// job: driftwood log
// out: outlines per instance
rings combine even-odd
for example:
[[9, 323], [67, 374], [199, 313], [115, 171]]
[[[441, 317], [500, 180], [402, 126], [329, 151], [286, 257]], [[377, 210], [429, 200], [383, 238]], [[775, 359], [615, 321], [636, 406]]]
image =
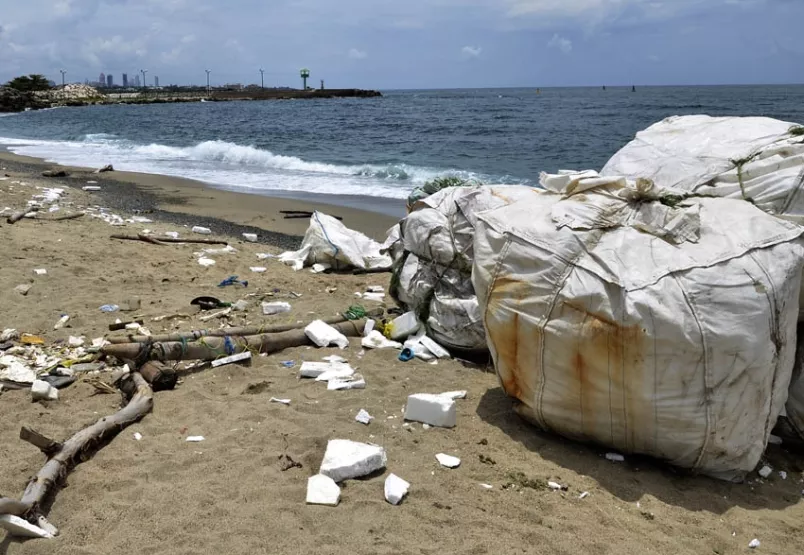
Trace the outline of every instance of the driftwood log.
[[[150, 336], [138, 335], [130, 335], [118, 337], [111, 337], [106, 340], [113, 344], [159, 342], [169, 342], [192, 341], [205, 337], [248, 336], [272, 333], [281, 333], [306, 327], [310, 322], [302, 324], [297, 324], [266, 326], [236, 327], [208, 330], [198, 330]], [[329, 325], [339, 324], [348, 321], [344, 316], [337, 316], [322, 320]], [[368, 310], [368, 317], [381, 317], [384, 309]]]
[[[110, 355], [124, 360], [128, 359], [137, 361], [150, 360], [205, 360], [210, 361], [221, 357], [248, 351], [263, 353], [273, 353], [287, 348], [313, 344], [302, 329], [295, 329], [286, 332], [247, 336], [204, 337], [195, 342], [189, 343], [185, 341], [169, 342], [114, 344], [102, 347], [101, 351], [106, 355]], [[345, 336], [362, 337], [366, 319], [336, 324], [332, 326]]]
[[155, 244], [160, 244], [175, 243], [179, 244], [184, 243], [218, 245], [228, 245], [227, 241], [211, 239], [176, 239], [168, 237], [161, 237], [157, 238], [142, 234], [134, 235], [115, 234], [109, 237], [113, 239], [124, 240], [142, 241]]
[[21, 436], [39, 448], [60, 446], [28, 484], [20, 501], [7, 498], [0, 498], [0, 514], [9, 514], [26, 518], [29, 522], [42, 526], [48, 524], [41, 509], [49, 496], [55, 494], [55, 490], [74, 466], [90, 458], [94, 451], [130, 424], [138, 421], [151, 411], [153, 403], [153, 395], [151, 387], [139, 373], [133, 372], [129, 378], [133, 386], [133, 392], [127, 404], [115, 414], [102, 418], [94, 424], [78, 432], [61, 444], [52, 441], [37, 433], [31, 434], [24, 427]]
[[34, 216], [38, 210], [38, 207], [32, 207], [24, 210], [16, 212], [10, 215], [7, 219], [7, 224], [13, 224], [21, 220], [26, 217], [30, 216]]

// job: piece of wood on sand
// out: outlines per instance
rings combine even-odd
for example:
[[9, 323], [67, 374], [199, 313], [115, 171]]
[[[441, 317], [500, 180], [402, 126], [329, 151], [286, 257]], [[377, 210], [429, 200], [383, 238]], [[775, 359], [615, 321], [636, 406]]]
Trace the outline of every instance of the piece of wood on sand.
[[[191, 344], [185, 341], [167, 342], [114, 344], [102, 347], [101, 351], [106, 355], [114, 356], [120, 359], [141, 361], [146, 360], [203, 360], [210, 361], [225, 356], [249, 351], [269, 354], [288, 348], [314, 344], [301, 328], [284, 332], [247, 336], [205, 337]], [[367, 320], [363, 319], [331, 325], [338, 331], [348, 337], [361, 337]]]
[[19, 501], [8, 498], [0, 498], [0, 513], [19, 516], [40, 527], [54, 529], [45, 518], [44, 509], [50, 497], [54, 496], [66, 476], [74, 466], [91, 458], [95, 451], [127, 426], [138, 421], [153, 409], [153, 393], [151, 387], [140, 373], [132, 372], [127, 379], [132, 385], [128, 403], [115, 414], [102, 418], [94, 424], [76, 433], [61, 444], [61, 448], [53, 454], [35, 476], [31, 479]]
[[223, 240], [207, 239], [177, 239], [165, 237], [155, 238], [142, 234], [134, 235], [116, 234], [109, 237], [113, 239], [124, 240], [141, 241], [156, 244], [161, 244], [174, 243], [178, 244], [185, 243], [217, 245], [228, 245], [228, 242]]

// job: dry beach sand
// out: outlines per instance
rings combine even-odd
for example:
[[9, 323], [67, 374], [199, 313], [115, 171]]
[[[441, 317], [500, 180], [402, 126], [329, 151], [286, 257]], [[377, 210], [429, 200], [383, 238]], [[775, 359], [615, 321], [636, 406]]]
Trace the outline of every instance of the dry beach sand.
[[[605, 460], [606, 451], [542, 433], [517, 418], [490, 369], [450, 360], [433, 365], [420, 361], [398, 362], [395, 351], [362, 351], [356, 338], [346, 350], [297, 348], [254, 360], [251, 366], [230, 365], [185, 376], [175, 390], [155, 394], [154, 410], [73, 471], [49, 510], [49, 519], [62, 530], [58, 539], [21, 542], [1, 536], [0, 554], [206, 553], [429, 554], [455, 553], [632, 554], [743, 554], [754, 537], [762, 542], [757, 554], [804, 553], [803, 459], [773, 445], [767, 455], [773, 467], [789, 474], [735, 485], [686, 475], [658, 462], [628, 456], [623, 464]], [[73, 335], [100, 337], [119, 314], [103, 314], [98, 306], [140, 297], [141, 311], [150, 330], [203, 328], [195, 315], [181, 322], [151, 322], [152, 316], [193, 311], [188, 302], [198, 295], [213, 295], [228, 301], [271, 293], [293, 305], [292, 313], [264, 318], [256, 305], [231, 323], [280, 324], [333, 316], [355, 302], [354, 293], [374, 284], [388, 287], [389, 275], [329, 275], [295, 272], [273, 260], [258, 261], [256, 252], [276, 253], [297, 246], [308, 220], [283, 220], [278, 210], [319, 208], [342, 216], [346, 225], [380, 239], [395, 219], [359, 210], [210, 190], [182, 180], [114, 173], [94, 177], [74, 170], [70, 178], [45, 179], [37, 162], [4, 154], [1, 158], [0, 207], [22, 208], [39, 186], [67, 188], [62, 207], [101, 204], [128, 218], [134, 211], [155, 221], [115, 228], [94, 217], [60, 222], [25, 220], [13, 225], [0, 222], [0, 327], [43, 335], [49, 343]], [[45, 458], [17, 436], [23, 423], [59, 440], [119, 408], [119, 396], [96, 394], [94, 387], [80, 381], [61, 392], [59, 402], [31, 403], [29, 391], [4, 391], [0, 397], [0, 494], [17, 498]], [[317, 471], [329, 438], [374, 442], [387, 448], [388, 468], [384, 475], [345, 482], [338, 508], [305, 505], [306, 479]], [[217, 265], [204, 269], [193, 255], [202, 245], [160, 245], [110, 240], [111, 233], [179, 231], [184, 237], [195, 224], [213, 228], [214, 236], [228, 238], [238, 253], [214, 256]], [[408, 394], [468, 389], [468, 399], [458, 401], [458, 421], [455, 429], [425, 429], [419, 424], [403, 427], [402, 410]], [[299, 363], [332, 354], [342, 355], [367, 378], [366, 390], [331, 392], [322, 384], [297, 379]], [[383, 480], [391, 471], [411, 483], [410, 495], [398, 507], [383, 500]], [[462, 465], [453, 471], [440, 467], [434, 458], [438, 452], [461, 457]], [[219, 288], [215, 285], [233, 273], [250, 282], [248, 288]], [[277, 459], [285, 453], [304, 466], [281, 471]], [[353, 419], [362, 407], [376, 418], [366, 427]], [[71, 315], [70, 327], [54, 332], [53, 326], [63, 312]], [[241, 231], [258, 232], [263, 243], [243, 243]], [[81, 192], [86, 180], [98, 180], [102, 193]], [[569, 486], [560, 493], [542, 487], [548, 479]], [[14, 292], [15, 286], [28, 283], [33, 286], [26, 297]], [[204, 435], [204, 443], [186, 443], [188, 435]], [[273, 397], [292, 399], [289, 406], [268, 402]], [[267, 266], [267, 273], [251, 273], [249, 266]], [[47, 276], [34, 276], [34, 268], [47, 268]]]

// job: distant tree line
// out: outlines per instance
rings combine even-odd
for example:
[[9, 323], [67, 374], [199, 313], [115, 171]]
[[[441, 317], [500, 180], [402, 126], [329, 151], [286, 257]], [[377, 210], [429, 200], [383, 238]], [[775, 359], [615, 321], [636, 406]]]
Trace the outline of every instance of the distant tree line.
[[44, 75], [38, 74], [29, 74], [31, 75], [17, 77], [9, 81], [6, 85], [8, 87], [23, 92], [29, 92], [47, 90], [51, 89], [48, 79]]

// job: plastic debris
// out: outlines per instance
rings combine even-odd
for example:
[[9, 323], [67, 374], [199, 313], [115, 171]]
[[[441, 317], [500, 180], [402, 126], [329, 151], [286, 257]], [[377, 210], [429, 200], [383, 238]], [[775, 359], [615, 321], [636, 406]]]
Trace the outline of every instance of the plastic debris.
[[137, 441], [141, 441], [143, 437], [141, 433], [137, 432], [136, 431], [133, 435], [133, 438]]
[[764, 465], [758, 472], [758, 473], [761, 477], [766, 479], [771, 475], [773, 471], [771, 467], [767, 465]]
[[305, 329], [305, 335], [319, 347], [326, 347], [333, 344], [344, 350], [349, 344], [348, 339], [333, 327], [320, 320], [316, 320], [310, 324]]
[[385, 468], [387, 461], [385, 449], [380, 446], [346, 440], [337, 439], [329, 441], [320, 469], [320, 473], [330, 477], [337, 483], [348, 479], [362, 477]]
[[205, 267], [209, 267], [215, 265], [216, 261], [212, 259], [204, 257], [202, 257], [198, 259], [198, 264], [199, 264]]
[[21, 518], [13, 515], [2, 515], [0, 518], [0, 527], [4, 528], [11, 536], [34, 538], [51, 539], [55, 536], [49, 532], [37, 526], [36, 526]]
[[435, 456], [439, 464], [447, 468], [456, 468], [461, 465], [461, 461], [459, 458], [441, 453], [440, 453]]
[[564, 491], [568, 490], [568, 487], [552, 481], [548, 481], [547, 484], [548, 488], [555, 491]]
[[211, 365], [213, 368], [242, 361], [251, 360], [252, 356], [251, 351], [247, 351], [240, 353], [229, 356], [212, 361]]
[[355, 374], [355, 370], [350, 365], [342, 363], [329, 363], [329, 368], [315, 377], [315, 380], [321, 382], [328, 382], [332, 380], [344, 380], [352, 378]]
[[758, 539], [755, 538], [749, 543], [748, 547], [752, 549], [755, 549], [760, 547], [761, 543]]
[[286, 360], [288, 361], [281, 361], [280, 363], [283, 367], [288, 368], [293, 368], [295, 365], [295, 361], [291, 360]]
[[371, 333], [374, 329], [376, 324], [375, 320], [371, 319], [368, 319], [364, 328], [364, 337], [366, 337], [371, 334]]
[[787, 472], [785, 471], [779, 471], [779, 475], [782, 480], [786, 480], [787, 478]]
[[455, 401], [449, 398], [438, 395], [428, 394], [413, 394], [408, 397], [408, 401], [405, 410], [405, 420], [421, 422], [433, 426], [450, 428], [455, 426], [456, 422], [456, 406]]
[[358, 422], [367, 425], [369, 425], [373, 418], [365, 409], [361, 409], [356, 416], [355, 419]]
[[385, 292], [384, 287], [378, 285], [374, 285], [372, 286], [368, 286], [366, 289], [367, 292], [372, 293], [383, 293]]
[[91, 192], [98, 191], [102, 190], [100, 186], [86, 185], [88, 186], [83, 186], [82, 189], [84, 191]]
[[42, 345], [46, 342], [43, 337], [37, 335], [27, 334], [23, 334], [20, 338], [20, 343], [27, 345]]
[[201, 442], [205, 440], [204, 436], [188, 436], [186, 439], [187, 442]]
[[327, 361], [333, 364], [340, 363], [347, 363], [347, 359], [344, 358], [338, 355], [331, 355], [323, 357], [322, 356], [322, 360]]
[[590, 495], [591, 494], [587, 491], [583, 491], [579, 496], [578, 499], [584, 499]]
[[262, 302], [262, 309], [263, 315], [272, 315], [290, 312], [291, 310], [291, 305], [286, 302]]
[[218, 285], [218, 287], [223, 287], [232, 286], [238, 284], [243, 285], [241, 286], [248, 287], [248, 281], [243, 281], [239, 280], [237, 275], [232, 275], [222, 281]]
[[45, 269], [34, 269], [34, 273], [37, 275], [45, 275], [47, 274], [47, 270]]
[[190, 230], [194, 233], [205, 235], [209, 235], [213, 232], [208, 228], [199, 226], [195, 226]]
[[384, 302], [385, 298], [385, 293], [364, 293], [361, 297], [363, 300], [377, 302]]
[[85, 337], [83, 336], [69, 336], [68, 341], [68, 345], [72, 347], [79, 347], [84, 345], [85, 341]]
[[490, 490], [494, 488], [494, 486], [489, 484], [484, 483], [480, 483], [480, 486], [484, 488], [485, 489]]
[[392, 473], [386, 479], [384, 485], [384, 492], [386, 501], [393, 505], [398, 505], [407, 494], [410, 487], [409, 483]]
[[398, 359], [403, 362], [407, 362], [416, 357], [412, 349], [407, 347], [402, 349], [402, 350], [398, 356]]
[[610, 461], [615, 462], [624, 462], [626, 458], [622, 455], [617, 453], [609, 452], [610, 453], [606, 453], [605, 458]]
[[339, 502], [341, 490], [335, 481], [331, 478], [321, 474], [309, 477], [306, 498], [306, 503], [310, 504], [332, 506], [337, 506]]
[[454, 400], [465, 399], [467, 395], [467, 390], [461, 390], [459, 391], [451, 391], [439, 394], [439, 396], [448, 398]]
[[366, 385], [365, 379], [359, 374], [354, 374], [354, 376], [346, 378], [335, 378], [328, 381], [327, 389], [331, 391], [336, 390], [346, 390], [365, 389]]
[[232, 304], [232, 309], [236, 311], [244, 311], [251, 305], [248, 301], [241, 299]]
[[315, 263], [317, 264], [313, 264], [310, 271], [313, 273], [322, 273], [331, 268], [331, 265], [322, 263]]
[[16, 339], [20, 336], [17, 330], [12, 328], [5, 328], [0, 335], [0, 342], [4, 342]]
[[116, 312], [119, 310], [119, 306], [114, 304], [107, 304], [102, 306], [98, 308], [103, 312], [109, 313]]
[[361, 340], [361, 344], [364, 348], [371, 349], [384, 349], [386, 348], [401, 349], [403, 344], [393, 341], [391, 341], [384, 337], [380, 332], [375, 330], [368, 333], [368, 335]]
[[253, 233], [242, 233], [243, 238], [247, 241], [250, 242], [257, 242], [258, 238], [258, 235]]
[[418, 339], [422, 345], [437, 358], [444, 359], [451, 358], [450, 353], [435, 341], [425, 335], [424, 335]]
[[291, 399], [284, 399], [273, 397], [268, 401], [271, 402], [287, 405], [291, 405]]
[[179, 233], [177, 232], [172, 231], [168, 231], [164, 233], [165, 236], [174, 239], [178, 239], [179, 237]]
[[64, 313], [54, 326], [53, 330], [57, 330], [63, 328], [70, 319], [70, 316]]
[[417, 332], [421, 325], [414, 312], [410, 311], [396, 318], [389, 324], [390, 330], [390, 338], [393, 340], [397, 340], [409, 337]]
[[263, 260], [271, 258], [276, 258], [276, 255], [275, 255], [268, 253], [257, 253], [256, 255], [259, 260]]
[[254, 266], [252, 267], [250, 267], [250, 271], [254, 272], [255, 273], [263, 273], [267, 271], [267, 269], [266, 267]]
[[40, 380], [34, 380], [31, 389], [32, 401], [46, 400], [58, 400], [58, 390], [47, 382]]

